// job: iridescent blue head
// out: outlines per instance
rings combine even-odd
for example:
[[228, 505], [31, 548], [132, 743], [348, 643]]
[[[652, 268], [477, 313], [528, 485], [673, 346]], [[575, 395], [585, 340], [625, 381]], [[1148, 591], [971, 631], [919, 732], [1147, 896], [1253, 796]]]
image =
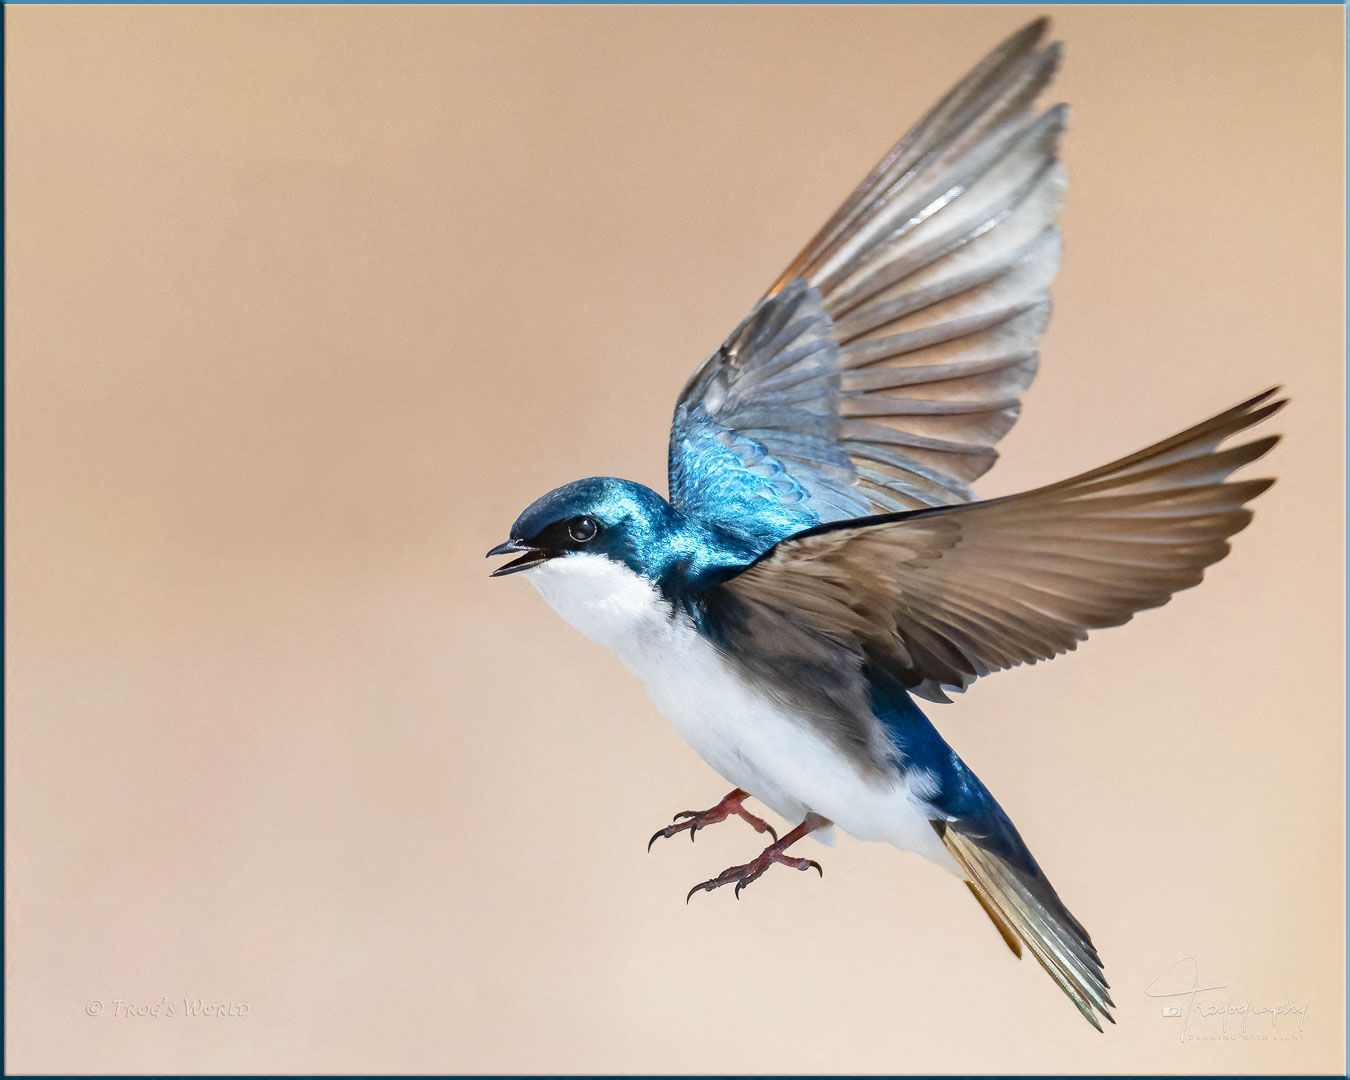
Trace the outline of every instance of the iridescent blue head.
[[520, 557], [494, 570], [493, 577], [530, 569], [550, 560], [580, 553], [599, 555], [620, 563], [651, 583], [664, 584], [674, 576], [686, 579], [714, 566], [747, 560], [740, 546], [688, 519], [654, 490], [633, 482], [610, 477], [594, 477], [561, 486], [533, 502], [512, 525], [509, 540], [488, 552], [489, 556], [520, 552]]

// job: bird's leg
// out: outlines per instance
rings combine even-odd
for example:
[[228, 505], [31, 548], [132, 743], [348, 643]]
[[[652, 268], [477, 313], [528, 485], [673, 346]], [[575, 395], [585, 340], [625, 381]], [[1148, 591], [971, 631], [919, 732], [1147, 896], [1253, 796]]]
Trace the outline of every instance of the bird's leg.
[[767, 822], [746, 810], [743, 805], [744, 800], [750, 797], [746, 791], [736, 788], [712, 808], [704, 811], [683, 811], [675, 815], [673, 824], [656, 832], [649, 841], [648, 851], [657, 838], [670, 838], [687, 829], [692, 842], [697, 831], [709, 825], [720, 822], [733, 815], [739, 816], [758, 832], [770, 834], [777, 841], [777, 833]]
[[695, 886], [687, 896], [687, 902], [698, 890], [711, 891], [722, 886], [734, 883], [737, 899], [742, 888], [760, 877], [768, 868], [776, 863], [804, 871], [813, 867], [823, 878], [823, 871], [819, 863], [809, 859], [792, 857], [785, 855], [786, 849], [811, 832], [828, 826], [831, 822], [816, 814], [809, 812], [803, 822], [764, 850], [757, 858], [747, 864], [730, 868], [715, 878]]

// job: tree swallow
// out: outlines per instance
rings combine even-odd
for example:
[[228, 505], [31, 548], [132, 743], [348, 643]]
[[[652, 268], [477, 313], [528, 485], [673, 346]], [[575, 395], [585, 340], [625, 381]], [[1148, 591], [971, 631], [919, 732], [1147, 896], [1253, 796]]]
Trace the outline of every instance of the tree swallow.
[[[961, 877], [1016, 956], [1028, 949], [1095, 1028], [1113, 1007], [1097, 948], [1059, 897], [1000, 804], [921, 712], [915, 698], [940, 703], [988, 673], [1053, 657], [1196, 584], [1252, 517], [1245, 505], [1274, 481], [1231, 477], [1275, 446], [1277, 436], [1230, 442], [1284, 405], [1272, 389], [1137, 453], [1089, 472], [1011, 497], [978, 501], [968, 485], [988, 470], [1035, 373], [1060, 251], [1057, 223], [1066, 185], [1057, 155], [1067, 110], [1031, 110], [1060, 60], [1041, 19], [1013, 35], [982, 61], [893, 147], [682, 390], [669, 439], [669, 499], [640, 484], [608, 477], [577, 480], [530, 504], [491, 555], [516, 554], [492, 576], [521, 573], [567, 621], [623, 658], [672, 725], [734, 789], [713, 809], [681, 814], [652, 841], [738, 816], [774, 840], [759, 856], [690, 890], [748, 886], [774, 864], [820, 872], [819, 863], [787, 853], [799, 839], [834, 828], [922, 855]], [[751, 795], [796, 826], [781, 837], [743, 804]]]

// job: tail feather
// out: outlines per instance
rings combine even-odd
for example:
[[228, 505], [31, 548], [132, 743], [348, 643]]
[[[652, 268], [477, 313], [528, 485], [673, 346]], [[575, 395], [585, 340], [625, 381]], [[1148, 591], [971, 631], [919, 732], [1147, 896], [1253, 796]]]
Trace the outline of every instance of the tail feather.
[[1020, 959], [1022, 955], [1021, 941], [1016, 932], [1003, 916], [984, 891], [983, 887], [968, 879], [966, 885], [994, 924], [1006, 944], [1015, 956]]
[[967, 877], [967, 885], [1015, 955], [1020, 956], [1023, 943], [1094, 1028], [1102, 1030], [1097, 1014], [1114, 1023], [1108, 1010], [1114, 1008], [1100, 958], [1086, 930], [1070, 913], [1032, 859], [1029, 868], [1018, 867], [948, 821], [933, 821], [934, 828]]

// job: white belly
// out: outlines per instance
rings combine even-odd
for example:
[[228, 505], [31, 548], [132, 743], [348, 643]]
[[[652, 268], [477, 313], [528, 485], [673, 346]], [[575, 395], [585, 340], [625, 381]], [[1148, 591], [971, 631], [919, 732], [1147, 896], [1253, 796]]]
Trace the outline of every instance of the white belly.
[[813, 811], [860, 840], [881, 840], [924, 855], [955, 871], [951, 857], [937, 838], [920, 800], [927, 774], [914, 770], [877, 777], [863, 773], [833, 744], [818, 734], [810, 719], [742, 679], [685, 617], [671, 617], [669, 608], [652, 586], [622, 565], [596, 555], [571, 555], [549, 561], [525, 575], [557, 612], [593, 640], [614, 650], [643, 683], [656, 705], [696, 752], [731, 784], [745, 790], [795, 825]]

